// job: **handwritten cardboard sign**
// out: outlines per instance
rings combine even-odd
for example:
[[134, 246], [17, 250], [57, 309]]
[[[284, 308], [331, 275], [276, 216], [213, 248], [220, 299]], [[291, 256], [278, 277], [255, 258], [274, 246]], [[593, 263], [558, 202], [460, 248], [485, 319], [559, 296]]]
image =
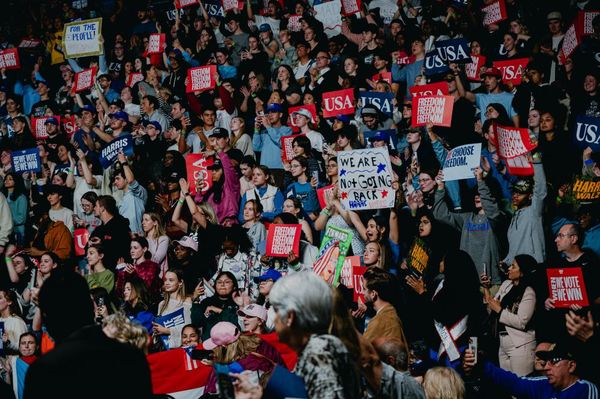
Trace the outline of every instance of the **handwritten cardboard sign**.
[[521, 84], [522, 78], [527, 66], [529, 59], [527, 58], [521, 58], [519, 59], [508, 60], [502, 61], [497, 61], [493, 62], [493, 67], [498, 68], [502, 73], [502, 82], [506, 84], [511, 83], [516, 86]]
[[473, 170], [480, 165], [481, 151], [481, 143], [475, 143], [473, 144], [468, 144], [456, 147], [449, 151], [443, 166], [444, 177], [444, 181], [448, 181], [474, 178]]
[[89, 68], [76, 73], [74, 77], [74, 81], [73, 88], [74, 92], [80, 92], [86, 90], [90, 88], [94, 85], [97, 71], [97, 67], [92, 67], [94, 68]]
[[337, 286], [341, 272], [345, 257], [350, 247], [352, 241], [353, 235], [352, 231], [343, 229], [333, 226], [327, 226], [319, 251], [319, 255], [313, 266], [313, 271], [332, 286]]
[[390, 208], [394, 206], [395, 198], [395, 193], [392, 187], [392, 173], [389, 155], [387, 148], [379, 147], [378, 148], [342, 151], [338, 153], [338, 162], [339, 168], [338, 172], [339, 180], [340, 198], [344, 209], [353, 210]]
[[573, 194], [576, 200], [584, 202], [590, 202], [597, 201], [600, 197], [600, 181], [585, 180], [578, 178], [576, 178], [574, 183], [572, 189]]
[[494, 137], [495, 145], [498, 150], [498, 155], [503, 158], [514, 158], [518, 156], [525, 155], [538, 145], [533, 143], [532, 144], [528, 128], [520, 128], [503, 126], [495, 124], [494, 127]]
[[350, 88], [342, 90], [327, 92], [323, 93], [322, 97], [323, 113], [323, 117], [327, 118], [339, 115], [355, 114], [354, 99], [354, 90]]
[[359, 0], [343, 0], [341, 1], [342, 9], [342, 15], [345, 16], [350, 16], [354, 14], [359, 13], [361, 8], [361, 1]]
[[440, 82], [437, 82], [429, 84], [421, 85], [416, 85], [412, 86], [409, 90], [411, 97], [419, 97], [437, 95], [448, 95], [449, 91], [448, 87], [448, 83], [444, 81]]
[[425, 125], [431, 121], [435, 126], [441, 126], [450, 127], [451, 125], [454, 102], [454, 96], [435, 95], [437, 96], [430, 96], [416, 97], [412, 99], [413, 111], [412, 125], [416, 127]]
[[287, 258], [291, 251], [297, 256], [300, 256], [299, 247], [301, 232], [301, 224], [271, 224], [267, 232], [266, 253], [267, 256], [276, 257], [282, 257]]
[[483, 16], [483, 25], [488, 26], [486, 25], [496, 24], [506, 19], [507, 18], [507, 14], [504, 0], [499, 0], [486, 6], [481, 9]]
[[190, 93], [194, 92], [214, 89], [216, 83], [215, 78], [216, 69], [216, 65], [205, 65], [207, 66], [202, 66], [188, 69], [187, 78], [186, 92]]
[[11, 158], [12, 166], [14, 172], [19, 174], [27, 172], [39, 172], [41, 169], [41, 160], [39, 155], [39, 151], [37, 147], [29, 149], [13, 151], [11, 154]]
[[320, 21], [323, 25], [323, 30], [328, 38], [341, 34], [342, 19], [341, 10], [341, 1], [332, 1], [313, 5], [314, 14], [316, 19]]
[[569, 268], [550, 268], [546, 269], [548, 279], [549, 297], [555, 300], [554, 305], [557, 308], [567, 308], [573, 305], [577, 305], [584, 307], [589, 305], [586, 288], [581, 267], [571, 267]]
[[2, 68], [8, 70], [19, 69], [21, 65], [17, 48], [11, 48], [0, 51], [0, 69]]
[[117, 160], [119, 152], [123, 152], [127, 156], [133, 155], [133, 139], [130, 134], [126, 134], [115, 139], [109, 143], [108, 143], [101, 149], [99, 160], [103, 168], [107, 169]]
[[207, 168], [213, 164], [213, 158], [206, 159], [201, 153], [199, 154], [188, 153], [185, 157], [187, 174], [187, 180], [190, 184], [190, 192], [193, 196], [199, 192], [204, 195], [209, 190], [212, 185], [212, 171]]
[[102, 31], [102, 18], [91, 19], [73, 22], [65, 23], [63, 31], [63, 52], [66, 58], [75, 58], [100, 55], [104, 52], [103, 46], [99, 39]]

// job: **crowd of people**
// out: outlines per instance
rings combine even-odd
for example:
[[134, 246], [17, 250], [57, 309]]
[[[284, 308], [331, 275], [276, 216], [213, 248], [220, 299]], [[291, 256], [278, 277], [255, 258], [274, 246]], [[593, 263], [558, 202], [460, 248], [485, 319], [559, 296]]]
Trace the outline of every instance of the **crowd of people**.
[[[148, 360], [154, 355], [184, 348], [188, 356], [211, 368], [199, 396], [342, 398], [597, 398], [600, 379], [596, 361], [600, 353], [600, 201], [576, 199], [575, 182], [600, 182], [600, 149], [595, 130], [587, 148], [574, 139], [578, 117], [600, 126], [600, 0], [500, 0], [504, 17], [485, 26], [483, 8], [499, 0], [344, 0], [344, 9], [357, 3], [357, 12], [342, 14], [341, 25], [332, 29], [318, 12], [325, 0], [268, 0], [222, 1], [30, 0], [8, 5], [0, 25], [0, 50], [18, 49], [20, 68], [0, 68], [0, 390], [2, 397], [159, 397]], [[390, 209], [349, 210], [343, 205], [337, 156], [342, 152], [376, 147], [388, 149], [396, 201]], [[352, 233], [347, 256], [359, 256], [365, 274], [353, 284], [332, 284], [314, 271], [325, 233], [333, 227]], [[450, 126], [415, 126], [411, 88], [441, 82], [454, 102]], [[102, 17], [102, 54], [69, 59], [62, 46], [65, 23]], [[447, 61], [433, 70], [426, 62], [442, 40], [467, 39], [471, 55], [485, 57], [473, 80], [465, 64]], [[453, 147], [480, 142], [482, 159], [469, 179], [445, 181], [443, 164]], [[587, 303], [564, 306], [549, 286], [548, 269], [580, 272], [579, 289]], [[300, 248], [283, 257], [267, 256], [269, 225], [301, 225]], [[526, 129], [532, 148], [520, 157], [521, 169], [499, 152], [497, 127]], [[354, 112], [330, 116], [323, 94], [345, 89], [354, 90]], [[188, 69], [216, 65], [212, 88], [190, 92]], [[564, 58], [568, 28], [592, 12], [591, 33], [578, 35], [578, 46]], [[526, 59], [520, 82], [508, 81], [494, 62]], [[392, 112], [358, 100], [363, 92], [392, 93]], [[134, 145], [107, 164], [103, 148], [127, 136]], [[12, 158], [34, 148], [40, 168], [22, 172]], [[75, 90], [75, 75], [95, 67], [95, 80], [89, 89]], [[164, 52], [148, 52], [151, 35], [165, 34]], [[191, 158], [201, 153], [207, 169], [196, 174]], [[292, 135], [290, 158], [281, 138]], [[19, 375], [20, 363], [29, 366], [23, 381]], [[36, 118], [45, 118], [42, 136]]]

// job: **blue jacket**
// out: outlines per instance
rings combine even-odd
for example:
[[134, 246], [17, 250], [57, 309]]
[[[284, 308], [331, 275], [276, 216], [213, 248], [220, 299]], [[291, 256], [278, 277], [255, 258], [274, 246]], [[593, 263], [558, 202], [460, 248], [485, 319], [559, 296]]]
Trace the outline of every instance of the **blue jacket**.
[[563, 390], [556, 390], [548, 381], [547, 377], [536, 377], [530, 378], [524, 377], [520, 377], [513, 373], [498, 367], [487, 361], [484, 365], [484, 375], [493, 381], [493, 383], [502, 387], [512, 395], [522, 398], [538, 399], [585, 399], [598, 398], [598, 391], [596, 386], [591, 382], [584, 380], [579, 380], [569, 387]]
[[590, 227], [585, 233], [583, 248], [588, 249], [594, 252], [596, 256], [600, 257], [600, 223], [594, 226]]
[[261, 152], [260, 163], [272, 169], [283, 169], [283, 165], [281, 157], [281, 137], [292, 135], [292, 131], [290, 127], [284, 125], [280, 127], [269, 127], [260, 131], [255, 133], [253, 137], [253, 147], [256, 152]]

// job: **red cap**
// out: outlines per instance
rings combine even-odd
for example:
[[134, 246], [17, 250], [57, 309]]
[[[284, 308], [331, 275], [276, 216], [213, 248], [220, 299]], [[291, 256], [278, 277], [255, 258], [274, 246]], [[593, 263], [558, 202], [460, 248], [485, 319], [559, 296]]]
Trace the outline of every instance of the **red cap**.
[[489, 76], [494, 76], [501, 80], [502, 76], [502, 72], [499, 69], [494, 67], [489, 67], [491, 68], [487, 68], [480, 76], [482, 77]]

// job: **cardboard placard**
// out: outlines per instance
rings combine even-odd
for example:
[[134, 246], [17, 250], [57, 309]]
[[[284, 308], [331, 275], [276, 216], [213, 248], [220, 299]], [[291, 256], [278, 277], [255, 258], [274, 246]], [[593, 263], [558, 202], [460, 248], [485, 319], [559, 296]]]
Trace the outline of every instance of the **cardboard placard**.
[[118, 159], [118, 155], [121, 151], [127, 156], [132, 156], [134, 152], [133, 147], [133, 137], [129, 134], [125, 134], [127, 135], [120, 136], [104, 146], [100, 152], [99, 160], [103, 168], [106, 169], [110, 168], [114, 162]]
[[50, 118], [55, 118], [59, 123], [59, 127], [61, 122], [61, 117], [57, 115], [55, 116], [47, 116], [38, 118], [32, 117], [31, 120], [31, 127], [33, 131], [34, 137], [39, 140], [42, 140], [48, 138], [48, 135], [46, 131], [45, 122]]
[[469, 81], [481, 81], [481, 76], [480, 76], [482, 68], [485, 66], [486, 61], [486, 57], [482, 55], [475, 55], [471, 54], [471, 58], [472, 62], [465, 65], [465, 73]]
[[508, 60], [502, 61], [497, 61], [493, 62], [493, 67], [498, 68], [502, 73], [502, 82], [506, 84], [511, 83], [516, 86], [521, 84], [522, 78], [527, 66], [529, 59], [527, 58], [521, 58], [519, 59]]
[[446, 63], [469, 63], [471, 62], [469, 45], [467, 39], [463, 38], [454, 39], [435, 42], [435, 49], [439, 57]]
[[354, 302], [358, 302], [359, 300], [363, 303], [365, 303], [364, 292], [364, 274], [368, 268], [364, 266], [353, 266], [353, 278]]
[[329, 284], [335, 287], [338, 283], [345, 257], [351, 245], [353, 235], [352, 231], [343, 229], [333, 226], [327, 226], [319, 251], [319, 255], [313, 266], [313, 271], [324, 279]]
[[444, 95], [448, 95], [449, 93], [448, 84], [445, 80], [441, 82], [438, 82], [429, 84], [421, 85], [416, 85], [412, 86], [409, 90], [412, 98], [417, 97], [430, 96], [437, 95], [435, 96]]
[[87, 69], [83, 70], [75, 74], [74, 78], [73, 89], [75, 93], [80, 92], [86, 90], [90, 88], [94, 85], [97, 71], [97, 67]]
[[562, 45], [558, 57], [560, 62], [564, 65], [567, 59], [571, 57], [574, 52], [581, 43], [580, 35], [576, 24], [572, 24], [567, 30], [562, 41]]
[[327, 204], [327, 198], [330, 193], [334, 193], [333, 192], [335, 188], [335, 185], [330, 185], [317, 189], [317, 195], [318, 199], [321, 209], [325, 208]]
[[315, 104], [308, 104], [304, 105], [301, 105], [288, 108], [289, 121], [288, 126], [290, 126], [293, 132], [299, 132], [300, 128], [297, 126], [295, 118], [292, 117], [293, 113], [302, 109], [307, 109], [311, 114], [311, 121], [314, 125], [316, 123], [316, 119], [317, 113]]
[[36, 146], [35, 148], [13, 151], [11, 154], [11, 158], [12, 168], [14, 172], [19, 174], [27, 172], [37, 172], [41, 171], [41, 160], [39, 155], [39, 151]]
[[190, 6], [197, 5], [199, 1], [195, 0], [176, 0], [176, 8], [179, 9]]
[[314, 14], [315, 18], [323, 24], [323, 29], [328, 38], [341, 34], [342, 15], [341, 14], [341, 1], [333, 1], [314, 5], [313, 6]]
[[573, 141], [578, 147], [584, 149], [589, 146], [594, 152], [600, 152], [600, 118], [582, 115], [578, 115], [576, 118], [576, 123], [574, 124]]
[[427, 123], [432, 122], [434, 126], [441, 126], [450, 127], [451, 125], [454, 102], [454, 96], [424, 96], [422, 97], [417, 97], [412, 99], [412, 107], [413, 111], [412, 126], [425, 126]]
[[74, 230], [73, 234], [74, 240], [74, 248], [76, 256], [81, 256], [85, 255], [86, 250], [86, 246], [89, 240], [89, 231], [85, 228], [79, 228]]
[[499, 0], [495, 2], [486, 6], [481, 9], [483, 16], [483, 25], [488, 26], [486, 25], [496, 24], [506, 19], [507, 18], [507, 14], [504, 0]]
[[12, 70], [21, 68], [19, 56], [17, 48], [11, 48], [0, 51], [0, 68], [8, 70]]
[[570, 267], [568, 268], [550, 268], [546, 269], [548, 279], [549, 297], [555, 300], [554, 305], [557, 308], [568, 308], [572, 305], [577, 305], [584, 307], [589, 305], [586, 288], [581, 267]]
[[424, 62], [425, 72], [423, 73], [427, 76], [437, 75], [451, 71], [450, 67], [446, 64], [442, 58], [438, 55], [437, 51], [431, 51], [426, 54]]
[[188, 69], [187, 78], [186, 93], [192, 93], [197, 91], [201, 91], [214, 89], [216, 83], [214, 76], [217, 70], [215, 65], [205, 65], [207, 66], [202, 66]]
[[498, 151], [498, 155], [503, 158], [514, 158], [518, 156], [525, 155], [537, 146], [537, 144], [532, 143], [529, 133], [529, 129], [503, 126], [494, 124], [494, 144]]
[[291, 251], [297, 256], [300, 257], [299, 247], [301, 232], [301, 224], [270, 224], [267, 234], [266, 251], [266, 256], [287, 258]]
[[292, 145], [295, 138], [301, 136], [305, 136], [303, 135], [292, 135], [288, 136], [281, 136], [282, 160], [284, 162], [291, 162], [291, 161], [295, 156]]
[[162, 53], [166, 47], [166, 33], [157, 34], [159, 33], [153, 33], [149, 35], [147, 51], [147, 55], [158, 54]]
[[360, 92], [360, 100], [361, 108], [367, 105], [374, 105], [381, 112], [386, 115], [392, 117], [394, 109], [393, 102], [394, 94], [392, 93], [380, 92], [369, 91], [365, 92]]
[[338, 162], [339, 168], [338, 172], [339, 180], [340, 197], [343, 208], [349, 210], [392, 208], [395, 202], [395, 192], [392, 186], [392, 173], [389, 155], [387, 148], [377, 147], [379, 148], [342, 151], [338, 153]]
[[104, 51], [103, 46], [99, 39], [102, 32], [102, 18], [91, 19], [73, 22], [65, 23], [63, 31], [63, 51], [65, 58], [75, 58], [101, 55]]
[[341, 1], [342, 11], [342, 15], [345, 16], [350, 16], [354, 14], [359, 13], [361, 8], [361, 0], [343, 0]]
[[144, 80], [143, 74], [138, 72], [132, 72], [134, 73], [130, 73], [127, 80], [126, 85], [131, 88], [132, 87], [137, 83]]
[[406, 263], [408, 268], [413, 275], [417, 277], [421, 277], [425, 274], [429, 259], [430, 255], [428, 246], [422, 239], [417, 237], [413, 241], [410, 248], [406, 259]]
[[187, 180], [190, 185], [190, 194], [196, 195], [199, 190], [201, 194], [205, 194], [209, 190], [212, 185], [212, 171], [207, 168], [213, 164], [213, 158], [206, 159], [203, 154], [197, 154], [189, 153], [185, 156], [187, 175]]
[[451, 181], [456, 180], [469, 179], [474, 177], [474, 169], [480, 166], [481, 154], [481, 143], [475, 143], [473, 144], [468, 144], [456, 147], [449, 151], [443, 166], [444, 177], [444, 181]]
[[517, 176], [534, 176], [534, 169], [532, 164], [528, 160], [525, 155], [521, 155], [513, 158], [508, 158], [504, 160], [508, 169], [509, 174]]
[[342, 90], [327, 92], [323, 93], [322, 97], [323, 115], [324, 118], [334, 117], [338, 115], [346, 115], [355, 113], [354, 100], [354, 90], [350, 88]]
[[597, 201], [600, 197], [600, 181], [585, 180], [580, 178], [576, 178], [574, 183], [572, 187], [572, 191], [574, 196], [576, 200], [583, 202], [592, 202]]

